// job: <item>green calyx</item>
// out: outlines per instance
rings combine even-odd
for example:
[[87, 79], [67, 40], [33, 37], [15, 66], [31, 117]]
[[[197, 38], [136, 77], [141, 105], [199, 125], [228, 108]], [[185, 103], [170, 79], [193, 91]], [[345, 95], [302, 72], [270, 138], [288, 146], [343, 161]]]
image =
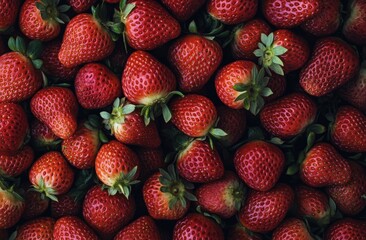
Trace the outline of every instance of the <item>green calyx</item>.
[[[215, 148], [214, 147], [214, 139], [220, 139], [228, 135], [225, 131], [219, 128], [217, 128], [218, 123], [220, 119], [218, 117], [213, 126], [209, 131], [207, 136], [211, 149]], [[207, 138], [205, 137], [201, 138], [197, 140], [204, 140]]]
[[287, 52], [287, 49], [281, 46], [277, 45], [274, 44], [274, 34], [271, 32], [268, 36], [262, 33], [261, 36], [261, 42], [258, 43], [258, 49], [255, 50], [254, 53], [255, 56], [259, 57], [259, 65], [263, 66], [266, 71], [270, 76], [271, 74], [271, 70], [277, 74], [284, 76], [284, 72], [282, 68], [284, 65], [283, 61], [281, 60], [279, 56], [280, 56]]
[[229, 190], [234, 203], [235, 209], [239, 211], [241, 209], [243, 202], [244, 204], [246, 190], [244, 186], [241, 182], [235, 181], [233, 185]]
[[42, 19], [46, 21], [55, 21], [59, 23], [64, 24], [70, 21], [70, 18], [64, 13], [67, 12], [71, 7], [68, 5], [59, 5], [60, 1], [61, 0], [40, 0], [35, 3], [35, 4], [37, 8], [40, 12]]
[[122, 194], [128, 199], [130, 195], [131, 191], [131, 186], [140, 182], [139, 180], [135, 180], [135, 178], [137, 170], [137, 166], [135, 166], [132, 170], [125, 174], [126, 173], [121, 172], [117, 178], [116, 178], [114, 183], [112, 186], [108, 187], [108, 191], [109, 195], [114, 195], [118, 193], [120, 193]]
[[257, 67], [253, 67], [251, 71], [251, 80], [248, 84], [238, 83], [233, 86], [234, 90], [240, 92], [239, 96], [234, 101], [242, 101], [245, 109], [249, 111], [256, 116], [263, 107], [265, 103], [263, 97], [267, 97], [273, 94], [272, 90], [267, 87], [269, 80], [269, 78], [265, 76], [264, 68], [262, 68], [258, 71]]
[[39, 59], [42, 49], [41, 41], [37, 40], [34, 40], [30, 42], [27, 46], [23, 38], [19, 37], [14, 38], [10, 37], [8, 41], [8, 45], [11, 50], [15, 52], [18, 52], [27, 57], [31, 60], [33, 64], [36, 69], [40, 69], [42, 67], [43, 61]]
[[43, 178], [41, 176], [39, 181], [37, 185], [33, 185], [33, 191], [36, 191], [42, 194], [41, 196], [43, 200], [46, 197], [54, 201], [58, 202], [58, 200], [56, 196], [57, 194], [57, 192], [51, 187], [46, 186], [46, 183], [45, 183]]

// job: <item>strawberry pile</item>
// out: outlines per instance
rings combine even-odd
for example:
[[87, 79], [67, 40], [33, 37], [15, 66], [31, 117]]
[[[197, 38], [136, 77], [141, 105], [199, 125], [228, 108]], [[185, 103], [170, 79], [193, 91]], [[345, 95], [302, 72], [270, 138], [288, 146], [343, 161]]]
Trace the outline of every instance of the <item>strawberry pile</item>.
[[186, 240], [190, 239], [223, 240], [269, 239], [280, 240], [366, 240], [366, 0], [79, 0], [0, 0], [0, 239], [25, 240], [92, 240], [96, 239], [117, 240]]

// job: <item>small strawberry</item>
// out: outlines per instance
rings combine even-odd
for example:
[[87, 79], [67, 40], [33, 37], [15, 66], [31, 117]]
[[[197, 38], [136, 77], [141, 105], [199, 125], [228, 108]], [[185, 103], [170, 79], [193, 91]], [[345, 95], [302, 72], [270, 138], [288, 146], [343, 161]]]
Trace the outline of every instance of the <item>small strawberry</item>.
[[314, 239], [309, 232], [309, 231], [306, 224], [302, 220], [295, 218], [290, 218], [280, 225], [280, 226], [275, 229], [272, 235], [272, 240], [296, 239], [307, 240], [314, 240]]
[[64, 158], [59, 152], [52, 151], [43, 155], [38, 159], [34, 163], [31, 168], [29, 172], [29, 180], [33, 186], [35, 190], [43, 194], [52, 200], [57, 201], [56, 195], [60, 195], [66, 193], [71, 187], [73, 183], [74, 179], [74, 173], [72, 169]]
[[14, 155], [6, 155], [0, 154], [0, 175], [4, 174], [9, 177], [16, 177], [23, 173], [27, 169], [29, 168], [32, 163], [34, 159], [34, 153], [32, 148], [28, 146], [26, 146], [23, 148], [18, 152]]
[[48, 209], [50, 200], [49, 198], [45, 198], [40, 192], [34, 191], [33, 190], [32, 185], [28, 185], [28, 182], [24, 188], [25, 194], [24, 192], [25, 205], [25, 209], [22, 215], [23, 220], [24, 219], [32, 219], [40, 216], [41, 215]]
[[353, 78], [357, 73], [359, 69], [359, 58], [355, 50], [349, 45], [341, 39], [334, 37], [328, 37], [320, 40], [316, 43], [311, 58], [307, 64], [302, 70], [300, 74], [300, 85], [308, 94], [315, 96], [322, 96], [331, 92]]
[[53, 240], [53, 233], [55, 222], [55, 220], [51, 218], [47, 217], [41, 217], [43, 218], [39, 218], [29, 221], [28, 221], [21, 225], [17, 230], [15, 240], [37, 239], [48, 240]]
[[362, 220], [358, 220], [350, 218], [346, 218], [337, 221], [328, 227], [325, 234], [324, 239], [327, 240], [365, 240], [366, 238], [366, 221]]
[[250, 187], [255, 190], [260, 191], [267, 191], [275, 186], [282, 172], [285, 165], [285, 157], [282, 151], [276, 146], [270, 143], [262, 141], [252, 141], [245, 144], [239, 148], [236, 152], [234, 156], [234, 165], [237, 173], [242, 180]]
[[58, 219], [54, 225], [53, 234], [53, 238], [51, 239], [58, 240], [64, 240], [79, 239], [98, 240], [99, 238], [93, 231], [84, 221], [77, 217], [73, 216], [66, 216], [59, 219]]
[[166, 164], [165, 162], [163, 150], [160, 148], [137, 148], [139, 149], [135, 152], [137, 153], [140, 160], [140, 179], [145, 180], [158, 170], [160, 168], [164, 168]]
[[0, 31], [3, 31], [7, 29], [13, 25], [16, 22], [18, 14], [18, 11], [21, 4], [21, 1], [19, 0], [0, 0]]
[[71, 6], [73, 10], [77, 13], [87, 12], [93, 5], [96, 1], [97, 0], [68, 0], [69, 5]]
[[343, 33], [346, 38], [351, 42], [360, 45], [366, 45], [366, 34], [364, 30], [362, 30], [366, 28], [366, 20], [364, 16], [365, 16], [366, 12], [366, 2], [363, 0], [352, 0], [349, 4], [349, 14], [343, 26]]
[[245, 203], [243, 207], [240, 211], [238, 216], [243, 226], [248, 229], [252, 231], [259, 232], [266, 232], [271, 231], [277, 227], [281, 223], [285, 217], [293, 202], [294, 198], [294, 193], [292, 189], [288, 185], [280, 183], [270, 190], [266, 192], [261, 192], [253, 190], [249, 191], [249, 193]]
[[78, 105], [77, 100], [75, 96], [72, 91], [66, 88], [60, 87], [47, 87], [37, 92], [33, 97], [30, 104], [31, 110], [34, 116], [49, 127], [55, 135], [63, 139], [66, 139], [73, 135], [77, 128], [77, 119]]
[[52, 201], [50, 207], [52, 217], [56, 218], [57, 219], [66, 216], [77, 216], [82, 212], [80, 211], [82, 206], [80, 201], [75, 200], [75, 198], [69, 194], [65, 194], [63, 195], [58, 196], [58, 201]]
[[178, 0], [162, 0], [162, 4], [172, 13], [175, 18], [181, 21], [185, 21], [192, 17], [195, 12], [205, 3], [205, 0]]
[[149, 216], [142, 216], [137, 219], [122, 229], [114, 238], [114, 240], [127, 240], [125, 239], [132, 240], [159, 240], [161, 239], [158, 227], [157, 226], [153, 219]]
[[304, 183], [310, 186], [315, 187], [319, 187], [342, 184], [348, 183], [351, 179], [352, 172], [350, 164], [339, 154], [333, 146], [327, 143], [318, 143], [309, 150], [306, 155], [305, 158], [300, 167], [300, 177]]
[[25, 207], [25, 202], [19, 195], [19, 194], [14, 191], [13, 188], [7, 189], [1, 181], [0, 183], [0, 229], [6, 229], [12, 227], [16, 224], [17, 224], [21, 217], [24, 211]]
[[36, 119], [35, 118], [31, 124], [31, 143], [34, 149], [38, 151], [45, 149], [47, 150], [50, 149], [55, 149], [58, 144], [62, 142], [61, 141], [52, 131], [48, 126]]

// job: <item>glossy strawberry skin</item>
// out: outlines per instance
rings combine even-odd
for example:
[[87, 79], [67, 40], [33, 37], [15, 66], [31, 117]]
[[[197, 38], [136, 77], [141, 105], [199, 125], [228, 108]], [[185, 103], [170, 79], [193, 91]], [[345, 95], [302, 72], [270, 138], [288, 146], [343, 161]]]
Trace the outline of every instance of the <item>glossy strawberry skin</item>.
[[209, 0], [207, 7], [207, 11], [213, 18], [217, 19], [226, 24], [231, 25], [236, 24], [247, 21], [254, 17], [257, 11], [258, 7], [258, 0], [242, 0], [238, 1], [232, 0]]
[[219, 120], [217, 126], [219, 128], [223, 130], [227, 135], [220, 138], [219, 141], [225, 145], [225, 146], [229, 146], [232, 145], [238, 141], [243, 135], [246, 130], [246, 124], [247, 122], [246, 113], [244, 109], [235, 110], [237, 109], [232, 109], [226, 106], [221, 105], [217, 107], [218, 116]]
[[162, 0], [162, 4], [172, 13], [175, 18], [181, 21], [185, 21], [192, 17], [195, 12], [205, 3], [205, 0], [178, 0]]
[[135, 5], [134, 9], [127, 15], [125, 22], [126, 37], [129, 45], [133, 48], [139, 50], [151, 50], [156, 48], [179, 36], [181, 32], [180, 24], [157, 2], [152, 0], [130, 0], [127, 2]]
[[80, 13], [88, 11], [93, 5], [96, 1], [97, 0], [68, 0], [68, 2], [69, 4], [76, 13]]
[[53, 239], [56, 240], [64, 240], [81, 239], [96, 240], [100, 239], [98, 237], [88, 225], [86, 225], [84, 221], [77, 217], [73, 216], [66, 216], [57, 220], [54, 226], [53, 235]]
[[149, 216], [142, 216], [137, 219], [122, 229], [114, 238], [114, 240], [126, 240], [124, 239], [133, 240], [160, 240], [161, 238], [159, 232], [159, 230], [156, 224], [153, 219]]
[[16, 177], [23, 173], [27, 169], [29, 168], [33, 161], [34, 157], [34, 153], [32, 148], [28, 146], [26, 146], [14, 155], [4, 155], [0, 154], [0, 168], [2, 172], [3, 173], [7, 176], [12, 177]]
[[78, 216], [81, 212], [81, 208], [82, 206], [80, 201], [76, 201], [74, 197], [69, 194], [66, 194], [58, 196], [58, 202], [54, 201], [51, 202], [51, 206], [50, 206], [52, 218], [53, 217], [57, 219], [66, 216]]
[[366, 43], [366, 34], [364, 30], [362, 30], [366, 28], [366, 20], [364, 16], [365, 16], [366, 12], [366, 2], [363, 0], [354, 0], [350, 2], [349, 12], [350, 10], [349, 16], [345, 21], [343, 28], [343, 33], [346, 38], [351, 42], [360, 45], [365, 45]]
[[311, 58], [302, 70], [300, 74], [300, 79], [299, 81], [301, 86], [308, 94], [319, 97], [329, 93], [349, 81], [357, 74], [359, 67], [359, 59], [355, 50], [349, 45], [341, 39], [333, 37], [328, 37], [320, 40], [316, 43]]
[[255, 190], [260, 191], [267, 191], [274, 187], [278, 180], [283, 170], [285, 163], [285, 157], [283, 153], [279, 148], [272, 144], [261, 141], [252, 141], [245, 144], [237, 150], [234, 156], [234, 165], [237, 173], [242, 180], [250, 187]]
[[315, 187], [320, 187], [332, 185], [337, 184], [344, 184], [350, 181], [352, 172], [350, 165], [336, 150], [333, 146], [327, 143], [318, 143], [307, 152], [306, 156], [300, 167], [300, 177], [304, 183], [310, 186]]
[[273, 233], [272, 238], [274, 240], [291, 239], [312, 240], [313, 240], [313, 238], [309, 232], [306, 225], [302, 220], [294, 218], [289, 218], [291, 219], [288, 219], [282, 224], [277, 228], [275, 230]]
[[12, 193], [5, 190], [0, 187], [0, 211], [1, 215], [0, 220], [0, 229], [6, 229], [12, 227], [20, 220], [21, 216], [24, 211], [25, 207], [25, 203], [24, 200], [17, 199]]
[[18, 15], [18, 11], [21, 3], [20, 0], [11, 0], [13, 1], [5, 0], [1, 0], [0, 3], [0, 30], [5, 30], [14, 24], [16, 20]]
[[164, 154], [163, 150], [160, 148], [140, 148], [135, 152], [137, 153], [140, 160], [140, 170], [141, 170], [140, 174], [140, 178], [144, 180], [151, 176], [154, 172], [158, 171], [159, 168], [164, 168], [166, 164], [164, 160], [165, 155]]
[[177, 40], [169, 49], [168, 59], [171, 64], [178, 74], [177, 80], [180, 88], [183, 92], [196, 92], [202, 89], [216, 70], [222, 61], [223, 55], [222, 49], [217, 42], [198, 35], [187, 35]]
[[260, 120], [263, 127], [269, 132], [273, 135], [282, 138], [290, 138], [295, 136], [303, 132], [306, 127], [313, 122], [316, 116], [317, 110], [316, 104], [311, 98], [304, 94], [300, 93], [293, 93], [278, 99], [276, 101], [266, 104], [260, 113]]
[[345, 218], [345, 219], [338, 220], [338, 221], [334, 223], [327, 229], [324, 239], [327, 240], [346, 240], [350, 239], [355, 240], [364, 240], [366, 235], [366, 222], [362, 220], [358, 220], [349, 218]]
[[21, 225], [17, 231], [17, 234], [15, 240], [22, 240], [27, 239], [31, 240], [36, 239], [42, 239], [49, 240], [53, 239], [53, 230], [55, 222], [55, 220], [51, 218], [47, 217], [41, 217], [43, 218], [39, 218], [26, 222], [22, 225]]

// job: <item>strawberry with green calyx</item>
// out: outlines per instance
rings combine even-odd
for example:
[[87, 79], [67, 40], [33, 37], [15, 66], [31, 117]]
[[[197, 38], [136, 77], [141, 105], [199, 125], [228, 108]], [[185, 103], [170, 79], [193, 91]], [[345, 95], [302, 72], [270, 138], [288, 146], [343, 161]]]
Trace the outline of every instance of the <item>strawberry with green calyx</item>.
[[8, 188], [0, 179], [0, 229], [6, 229], [14, 226], [20, 219], [24, 211], [25, 207], [25, 202], [21, 196], [16, 192], [14, 191], [14, 187], [12, 187]]

